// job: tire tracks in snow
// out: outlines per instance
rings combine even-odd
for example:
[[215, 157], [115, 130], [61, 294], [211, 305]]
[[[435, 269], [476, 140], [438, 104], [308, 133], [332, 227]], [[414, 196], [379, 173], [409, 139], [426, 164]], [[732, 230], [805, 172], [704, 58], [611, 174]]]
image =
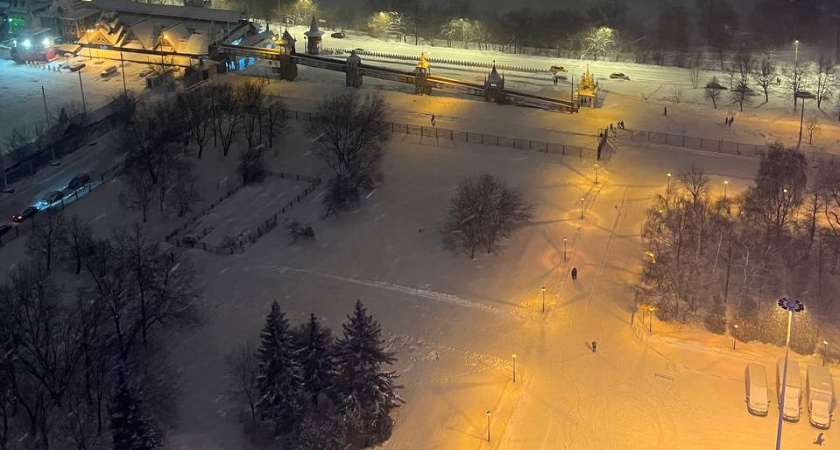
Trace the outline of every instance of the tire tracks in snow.
[[513, 318], [526, 321], [536, 321], [535, 319], [529, 318], [517, 313], [513, 304], [510, 310], [487, 305], [479, 301], [466, 299], [450, 294], [423, 289], [404, 286], [393, 283], [355, 278], [337, 275], [311, 270], [278, 265], [260, 265], [254, 269], [269, 272], [285, 273], [290, 272], [343, 282], [376, 289], [389, 291], [413, 297], [417, 297], [466, 308], [474, 309], [507, 318]]

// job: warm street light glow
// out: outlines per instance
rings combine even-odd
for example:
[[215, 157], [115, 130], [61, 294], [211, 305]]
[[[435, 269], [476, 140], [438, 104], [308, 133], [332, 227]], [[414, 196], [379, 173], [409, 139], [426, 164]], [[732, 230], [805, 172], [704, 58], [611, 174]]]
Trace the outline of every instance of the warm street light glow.
[[564, 263], [567, 259], [567, 239], [565, 236], [563, 239], [564, 244], [564, 248], [563, 257]]
[[827, 345], [829, 344], [827, 340], [824, 339], [823, 342], [824, 347], [823, 362], [823, 366], [825, 366], [827, 361]]
[[516, 354], [512, 354], [513, 362], [513, 382], [516, 382], [516, 359], [517, 355]]
[[489, 442], [491, 441], [490, 432], [490, 421], [491, 413], [489, 410], [486, 412], [487, 420], [487, 442]]
[[[546, 312], [545, 311], [545, 298], [546, 288], [543, 286], [541, 290], [542, 290], [542, 313]], [[514, 357], [515, 359], [515, 354]]]
[[736, 346], [736, 337], [735, 335], [739, 327], [739, 325], [738, 324], [734, 324], [733, 327], [735, 331], [733, 331], [733, 350], [735, 350]]
[[791, 298], [780, 298], [777, 303], [782, 309], [788, 312], [785, 346], [785, 360], [781, 391], [779, 397], [780, 397], [779, 408], [779, 416], [777, 429], [776, 450], [781, 450], [781, 440], [782, 428], [784, 417], [784, 412], [785, 394], [787, 378], [789, 355], [789, 348], [791, 331], [793, 316], [793, 312], [802, 312], [805, 308], [803, 304], [798, 300]]
[[727, 189], [729, 182], [728, 180], [724, 180], [723, 182], [724, 186], [724, 199], [726, 199], [727, 191]]
[[670, 173], [671, 172], [667, 173], [668, 180], [667, 187], [667, 194], [670, 195], [670, 190], [672, 174]]

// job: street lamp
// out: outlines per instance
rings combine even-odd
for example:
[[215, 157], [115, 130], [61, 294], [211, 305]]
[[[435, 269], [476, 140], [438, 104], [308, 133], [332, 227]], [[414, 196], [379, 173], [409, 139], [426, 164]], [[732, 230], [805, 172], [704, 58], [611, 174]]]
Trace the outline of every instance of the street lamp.
[[672, 175], [669, 171], [669, 173], [667, 173], [668, 180], [667, 189], [667, 194], [670, 195], [671, 187], [670, 189], [671, 183]]
[[564, 254], [563, 252], [564, 259], [564, 263], [567, 259], [567, 238], [565, 237], [563, 238], [564, 246]]
[[784, 411], [785, 395], [789, 356], [789, 347], [793, 314], [795, 312], [800, 312], [805, 309], [803, 304], [798, 300], [791, 298], [780, 298], [777, 303], [782, 309], [788, 312], [785, 346], [785, 359], [782, 386], [780, 394], [779, 409], [779, 417], [777, 431], [776, 446], [776, 450], [781, 450], [781, 438], [784, 415]]
[[827, 348], [828, 342], [827, 340], [823, 340], [824, 347], [823, 362], [823, 366], [827, 365], [826, 364], [827, 356]]
[[487, 422], [487, 442], [491, 442], [490, 429], [490, 421], [491, 413], [489, 410], [486, 412]]
[[513, 382], [516, 382], [516, 359], [517, 355], [516, 354], [512, 354], [513, 362]]
[[794, 43], [795, 45], [795, 65], [798, 66], [798, 59], [799, 45], [799, 41], [797, 40], [796, 39]]
[[[542, 290], [542, 313], [546, 312], [545, 311], [545, 298], [546, 288], [543, 286], [541, 290]], [[515, 359], [515, 356], [514, 357]], [[515, 376], [514, 377], [515, 379]]]
[[595, 168], [595, 184], [598, 184], [598, 174], [599, 164], [596, 163], [594, 166]]
[[724, 180], [723, 185], [724, 183], [724, 200], [726, 199], [727, 193], [727, 189], [729, 182], [728, 180]]
[[648, 305], [648, 309], [650, 313], [649, 330], [650, 333], [652, 333], [652, 324], [655, 311], [659, 309], [656, 306], [652, 305]]
[[580, 200], [580, 219], [583, 219], [584, 217], [584, 197], [581, 197]]
[[813, 99], [817, 97], [815, 95], [807, 91], [797, 91], [794, 96], [802, 99], [801, 115], [800, 122], [799, 137], [797, 146], [797, 150], [801, 144], [802, 138], [803, 127], [804, 117], [804, 104], [806, 99]]
[[733, 350], [737, 349], [736, 348], [736, 334], [739, 327], [738, 323], [733, 325], [734, 330], [732, 334], [733, 334]]

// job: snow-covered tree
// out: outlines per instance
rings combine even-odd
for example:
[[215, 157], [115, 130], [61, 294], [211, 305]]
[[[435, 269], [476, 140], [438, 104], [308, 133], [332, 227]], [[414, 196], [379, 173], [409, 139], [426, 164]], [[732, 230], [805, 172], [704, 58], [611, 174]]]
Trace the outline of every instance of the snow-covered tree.
[[344, 426], [340, 417], [333, 416], [329, 414], [319, 414], [311, 409], [304, 415], [297, 434], [295, 438], [295, 449], [300, 450], [343, 450], [347, 449], [347, 444]]
[[294, 350], [291, 333], [287, 319], [275, 300], [266, 319], [266, 324], [261, 333], [261, 344], [259, 350], [259, 371], [258, 380], [259, 400], [257, 406], [261, 418], [274, 424], [276, 434], [288, 434], [301, 420], [301, 411], [304, 400], [300, 366], [294, 357]]
[[769, 99], [768, 89], [772, 81], [775, 76], [776, 68], [773, 54], [769, 52], [764, 52], [758, 59], [755, 65], [754, 63], [752, 74], [753, 80], [763, 89], [765, 96], [765, 104]]
[[144, 417], [141, 402], [130, 389], [124, 375], [120, 373], [115, 393], [109, 408], [111, 433], [113, 445], [113, 450], [152, 450], [162, 446], [160, 435], [153, 425]]
[[311, 313], [309, 321], [295, 330], [294, 335], [296, 350], [295, 355], [301, 367], [304, 387], [311, 398], [313, 405], [317, 405], [319, 395], [328, 391], [332, 387], [334, 372], [334, 367], [332, 351], [333, 339], [331, 331], [327, 328], [323, 327], [315, 315]]
[[336, 365], [337, 373], [335, 388], [340, 410], [348, 427], [348, 435], [351, 440], [361, 442], [365, 447], [382, 443], [390, 436], [393, 425], [389, 412], [405, 402], [396, 391], [402, 387], [395, 384], [396, 375], [394, 371], [383, 370], [383, 365], [392, 365], [396, 360], [394, 354], [385, 350], [379, 323], [368, 314], [361, 301], [357, 300], [354, 311], [343, 324], [343, 336], [336, 342]]
[[726, 88], [719, 83], [717, 77], [713, 77], [706, 85], [704, 89], [704, 97], [711, 100], [715, 109], [716, 109], [716, 102], [720, 95]]
[[585, 59], [590, 56], [597, 61], [599, 55], [605, 56], [612, 51], [615, 45], [615, 33], [613, 29], [605, 27], [601, 27], [597, 28], [593, 28], [585, 37], [586, 48], [580, 58]]

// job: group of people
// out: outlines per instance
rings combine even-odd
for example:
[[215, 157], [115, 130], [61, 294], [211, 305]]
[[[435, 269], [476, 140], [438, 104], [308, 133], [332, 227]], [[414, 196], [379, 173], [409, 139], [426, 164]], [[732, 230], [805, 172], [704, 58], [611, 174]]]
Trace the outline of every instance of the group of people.
[[619, 129], [625, 129], [625, 125], [623, 121], [619, 121], [615, 127], [614, 126], [611, 122], [609, 126], [609, 131], [615, 133], [616, 130]]
[[725, 120], [725, 124], [727, 127], [731, 127], [734, 121], [734, 117], [726, 117]]

